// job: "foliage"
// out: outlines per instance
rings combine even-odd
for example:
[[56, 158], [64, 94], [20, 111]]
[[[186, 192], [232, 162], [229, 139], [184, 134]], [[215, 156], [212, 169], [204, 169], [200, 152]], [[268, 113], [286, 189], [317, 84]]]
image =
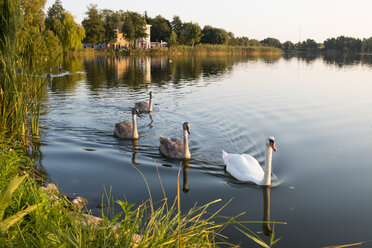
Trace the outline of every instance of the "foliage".
[[122, 21], [123, 21], [122, 30], [128, 40], [135, 41], [140, 38], [142, 37], [146, 37], [147, 36], [146, 31], [146, 26], [145, 28], [146, 22], [144, 16], [141, 15], [135, 12], [127, 11], [124, 14]]
[[177, 45], [178, 44], [177, 39], [177, 33], [176, 35], [175, 31], [172, 31], [169, 38], [168, 43], [169, 47], [173, 47]]
[[43, 84], [41, 79], [31, 80], [28, 76], [16, 77], [16, 33], [18, 21], [20, 17], [20, 3], [17, 1], [5, 1], [0, 4], [0, 78], [0, 136], [24, 141], [26, 144], [26, 135], [30, 136], [35, 130], [30, 124], [34, 118], [37, 118], [39, 114], [37, 110], [40, 102], [38, 101]]
[[362, 41], [359, 39], [357, 39], [349, 37], [339, 36], [340, 37], [328, 39], [324, 41], [324, 48], [327, 52], [327, 50], [332, 50], [341, 52], [345, 53], [350, 52], [360, 52], [362, 48]]
[[119, 13], [108, 9], [105, 9], [101, 11], [101, 12], [103, 16], [104, 24], [104, 29], [105, 31], [104, 36], [104, 40], [109, 43], [115, 40], [115, 37], [114, 37], [116, 33], [119, 29], [120, 18], [120, 14]]
[[202, 36], [201, 30], [200, 26], [196, 23], [188, 22], [183, 25], [182, 34], [181, 34], [184, 40], [183, 39], [183, 44], [188, 45], [194, 46], [195, 44], [199, 42]]
[[212, 27], [212, 26], [207, 25], [203, 27], [202, 34], [201, 43], [208, 44], [227, 44], [229, 41], [229, 35], [227, 31], [223, 29], [217, 28]]
[[21, 17], [20, 24], [17, 34], [17, 54], [32, 54], [43, 53], [46, 49], [44, 38], [43, 34], [45, 29], [45, 25], [44, 21], [45, 15], [43, 10], [46, 0], [20, 0], [20, 10], [22, 14], [19, 16]]
[[5, 210], [8, 206], [11, 201], [13, 193], [23, 181], [27, 175], [25, 175], [21, 177], [16, 176], [12, 178], [8, 184], [0, 193], [0, 232], [4, 234], [5, 232], [15, 224], [20, 221], [21, 221], [24, 216], [36, 210], [36, 208], [40, 206], [36, 204], [32, 206], [28, 206], [27, 208], [20, 211], [19, 211], [13, 215], [10, 216], [5, 219], [3, 219]]
[[299, 50], [304, 51], [308, 51], [312, 52], [320, 50], [319, 49], [319, 45], [315, 40], [311, 39], [307, 39], [306, 41], [300, 42], [296, 44], [296, 48]]
[[178, 41], [181, 43], [183, 42], [182, 33], [183, 26], [183, 22], [181, 20], [179, 16], [174, 16], [172, 21], [171, 24], [172, 31], [174, 31], [179, 39]]
[[85, 35], [84, 42], [89, 43], [95, 44], [103, 41], [103, 40], [105, 36], [105, 25], [103, 17], [103, 14], [97, 9], [97, 5], [95, 4], [90, 4], [86, 13], [87, 17], [82, 21], [82, 26], [84, 27], [85, 31]]
[[75, 22], [73, 17], [70, 13], [66, 12], [65, 12], [62, 17], [62, 25], [63, 29], [58, 32], [57, 35], [62, 43], [62, 47], [64, 52], [73, 51], [75, 51], [82, 46], [82, 40], [83, 40], [85, 36], [85, 32], [83, 27]]
[[264, 46], [269, 46], [273, 47], [280, 48], [282, 47], [281, 43], [278, 39], [274, 38], [272, 38], [268, 37], [270, 38], [265, 38], [265, 39], [261, 41], [261, 44]]
[[152, 25], [151, 28], [151, 33], [150, 38], [151, 36], [151, 41], [155, 42], [156, 41], [169, 41], [169, 38], [171, 34], [171, 23], [166, 19], [160, 15], [159, 15], [154, 18], [148, 18], [148, 24]]
[[287, 41], [285, 42], [284, 42], [282, 46], [284, 50], [294, 50], [295, 46], [291, 41]]
[[57, 20], [61, 20], [64, 12], [65, 12], [65, 9], [64, 9], [60, 0], [56, 0], [54, 4], [48, 9], [47, 16], [45, 20], [45, 22], [46, 28], [54, 32], [55, 34], [57, 31], [58, 30], [54, 30], [54, 22]]
[[372, 37], [371, 37], [367, 39], [363, 39], [362, 44], [362, 52], [367, 53], [372, 53]]

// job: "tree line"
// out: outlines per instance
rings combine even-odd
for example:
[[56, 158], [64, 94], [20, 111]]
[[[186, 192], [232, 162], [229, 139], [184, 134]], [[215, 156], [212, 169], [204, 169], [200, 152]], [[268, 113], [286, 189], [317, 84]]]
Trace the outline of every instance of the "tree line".
[[207, 24], [202, 29], [198, 23], [182, 21], [179, 16], [174, 16], [172, 20], [168, 20], [160, 15], [153, 18], [148, 16], [147, 12], [140, 14], [136, 12], [119, 10], [115, 11], [108, 9], [98, 9], [97, 5], [93, 4], [88, 5], [85, 17], [81, 25], [76, 23], [72, 15], [62, 7], [61, 0], [57, 0], [44, 14], [45, 0], [15, 0], [20, 2], [20, 15], [21, 19], [17, 29], [17, 54], [56, 54], [79, 50], [82, 46], [82, 42], [95, 44], [104, 42], [108, 43], [116, 41], [115, 35], [116, 31], [124, 32], [128, 40], [136, 40], [146, 35], [145, 28], [146, 23], [151, 25], [151, 42], [166, 41], [170, 47], [180, 45], [194, 46], [196, 44], [215, 44], [246, 47], [251, 46], [266, 46], [279, 48], [287, 51], [291, 50], [315, 52], [324, 51], [337, 51], [347, 53], [372, 53], [372, 38], [359, 39], [341, 36], [336, 38], [330, 38], [319, 44], [311, 38], [304, 41], [295, 43], [288, 41], [281, 43], [278, 39], [270, 37], [262, 40], [250, 39], [244, 36], [236, 38], [233, 33]]
[[350, 37], [340, 36], [336, 38], [330, 38], [326, 39], [323, 43], [318, 43], [312, 39], [308, 39], [304, 41], [293, 44], [291, 41], [287, 41], [281, 44], [280, 41], [274, 38], [267, 38], [260, 42], [264, 45], [273, 46], [287, 51], [296, 50], [300, 51], [317, 52], [330, 52], [353, 53], [372, 53], [372, 37], [362, 39]]

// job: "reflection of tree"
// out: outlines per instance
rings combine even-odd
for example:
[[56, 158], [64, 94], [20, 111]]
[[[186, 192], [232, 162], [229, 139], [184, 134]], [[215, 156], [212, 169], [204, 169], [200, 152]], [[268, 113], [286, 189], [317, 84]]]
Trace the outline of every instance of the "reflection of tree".
[[326, 63], [329, 64], [336, 65], [339, 67], [347, 66], [351, 66], [359, 64], [363, 64], [371, 66], [372, 64], [372, 57], [367, 55], [356, 54], [350, 53], [351, 54], [343, 53], [338, 53], [332, 52], [334, 53], [326, 53], [323, 58]]

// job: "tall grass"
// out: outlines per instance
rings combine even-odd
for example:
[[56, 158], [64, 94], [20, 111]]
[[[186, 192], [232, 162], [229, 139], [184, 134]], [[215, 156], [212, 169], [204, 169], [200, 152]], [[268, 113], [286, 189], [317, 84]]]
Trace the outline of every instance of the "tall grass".
[[19, 0], [5, 0], [0, 2], [0, 138], [3, 140], [8, 139], [21, 141], [25, 144], [29, 143], [34, 135], [38, 135], [38, 122], [40, 110], [40, 101], [45, 89], [45, 81], [41, 78], [30, 77], [25, 75], [17, 75], [16, 67], [21, 65], [17, 63], [16, 46], [16, 32], [20, 18], [20, 14]]
[[189, 46], [181, 45], [172, 47], [168, 49], [166, 48], [154, 48], [146, 50], [142, 49], [134, 50], [129, 51], [131, 55], [181, 55], [186, 54], [209, 55], [276, 55], [281, 54], [282, 50], [277, 48], [272, 47], [258, 46], [249, 46], [247, 47], [237, 46], [217, 45], [205, 44], [200, 44], [193, 47]]

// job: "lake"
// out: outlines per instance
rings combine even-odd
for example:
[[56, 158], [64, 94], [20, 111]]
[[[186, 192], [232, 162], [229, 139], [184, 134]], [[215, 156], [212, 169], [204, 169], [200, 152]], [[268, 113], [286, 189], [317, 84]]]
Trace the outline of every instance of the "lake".
[[[234, 216], [246, 212], [239, 220], [262, 221], [270, 213], [270, 221], [285, 221], [286, 225], [275, 224], [275, 237], [282, 237], [276, 247], [320, 247], [353, 243], [371, 239], [372, 205], [372, 56], [337, 57], [327, 56], [296, 56], [285, 55], [273, 57], [224, 56], [132, 57], [78, 56], [29, 60], [29, 67], [44, 76], [51, 67], [54, 78], [48, 82], [48, 95], [44, 103], [40, 127], [40, 147], [34, 151], [37, 161], [51, 182], [58, 184], [61, 191], [69, 196], [83, 196], [89, 200], [89, 206], [96, 215], [101, 211], [95, 207], [101, 202], [106, 190], [115, 198], [139, 204], [149, 198], [147, 187], [141, 175], [133, 166], [142, 172], [149, 186], [154, 202], [163, 199], [162, 183], [166, 196], [172, 200], [176, 196], [178, 173], [180, 169], [181, 197], [182, 210], [186, 211], [196, 203], [201, 205], [217, 199], [223, 199], [209, 210], [213, 212], [232, 199], [221, 215]], [[222, 152], [252, 154], [263, 166], [265, 138], [274, 135], [278, 151], [273, 154], [273, 186], [270, 190], [248, 183], [240, 183], [224, 171]], [[153, 91], [154, 110], [151, 117], [145, 113], [143, 119], [137, 118], [139, 138], [137, 142], [116, 138], [113, 132], [116, 121], [131, 120], [131, 109], [136, 101], [148, 101], [149, 91]], [[182, 125], [186, 120], [191, 124], [190, 147], [192, 159], [188, 162], [164, 158], [159, 153], [159, 136], [182, 138]], [[255, 245], [233, 227], [225, 231], [229, 242], [251, 247]], [[263, 224], [248, 224], [249, 228], [268, 242]], [[59, 71], [55, 66], [60, 63], [63, 68]]]

